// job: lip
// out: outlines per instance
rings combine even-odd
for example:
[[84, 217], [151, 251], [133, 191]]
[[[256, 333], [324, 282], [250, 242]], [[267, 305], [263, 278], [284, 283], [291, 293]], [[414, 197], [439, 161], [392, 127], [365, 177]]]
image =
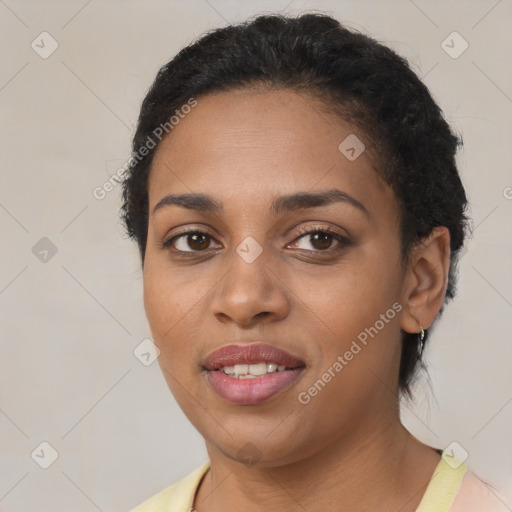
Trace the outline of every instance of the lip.
[[235, 364], [255, 364], [261, 362], [271, 362], [291, 368], [295, 368], [304, 366], [304, 362], [285, 351], [274, 346], [258, 342], [248, 344], [237, 344], [226, 346], [216, 350], [205, 358], [204, 366], [208, 371], [217, 370], [226, 366], [231, 366]]
[[[204, 368], [207, 374], [207, 381], [215, 392], [228, 403], [236, 405], [255, 405], [266, 401], [290, 387], [300, 378], [305, 366], [304, 362], [282, 349], [263, 343], [256, 342], [244, 345], [231, 345], [220, 348], [207, 356], [204, 362]], [[226, 366], [233, 366], [237, 364], [255, 364], [260, 362], [275, 363], [286, 367], [286, 370], [272, 373], [250, 379], [240, 379], [231, 377], [225, 374], [220, 369]]]

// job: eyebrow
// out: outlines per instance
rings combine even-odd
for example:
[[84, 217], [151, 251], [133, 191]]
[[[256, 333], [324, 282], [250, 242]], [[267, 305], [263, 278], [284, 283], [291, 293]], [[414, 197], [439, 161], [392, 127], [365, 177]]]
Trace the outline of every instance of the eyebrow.
[[[328, 205], [338, 202], [343, 202], [351, 205], [363, 212], [369, 217], [369, 213], [365, 206], [359, 201], [341, 190], [335, 189], [331, 189], [326, 191], [313, 193], [309, 192], [299, 192], [279, 197], [272, 202], [270, 209], [271, 214], [276, 216], [281, 214], [298, 210], [311, 208]], [[161, 199], [156, 205], [153, 210], [153, 215], [162, 208], [166, 206], [176, 205], [184, 208], [208, 213], [221, 214], [223, 210], [223, 204], [212, 197], [208, 195], [200, 193], [188, 193], [177, 195], [169, 194]]]

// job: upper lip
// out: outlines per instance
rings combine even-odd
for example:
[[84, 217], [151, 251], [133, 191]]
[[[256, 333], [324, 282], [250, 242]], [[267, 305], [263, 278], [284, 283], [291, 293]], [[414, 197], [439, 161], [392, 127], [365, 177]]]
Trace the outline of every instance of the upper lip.
[[205, 359], [204, 366], [207, 370], [212, 371], [228, 366], [233, 366], [236, 364], [254, 364], [262, 362], [271, 362], [291, 368], [304, 367], [304, 362], [283, 350], [271, 345], [259, 342], [254, 342], [250, 344], [234, 344], [222, 347], [209, 354]]

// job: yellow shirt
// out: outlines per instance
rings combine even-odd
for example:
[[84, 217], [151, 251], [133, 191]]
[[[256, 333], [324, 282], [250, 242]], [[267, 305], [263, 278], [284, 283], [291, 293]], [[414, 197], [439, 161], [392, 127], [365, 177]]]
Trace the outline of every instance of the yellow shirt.
[[[499, 493], [495, 492], [473, 473], [467, 469], [466, 465], [457, 459], [443, 452], [442, 457], [434, 472], [416, 512], [510, 512], [510, 510], [499, 497]], [[191, 512], [196, 491], [202, 478], [210, 467], [210, 462], [208, 461], [177, 483], [163, 490], [131, 511], [133, 512]]]

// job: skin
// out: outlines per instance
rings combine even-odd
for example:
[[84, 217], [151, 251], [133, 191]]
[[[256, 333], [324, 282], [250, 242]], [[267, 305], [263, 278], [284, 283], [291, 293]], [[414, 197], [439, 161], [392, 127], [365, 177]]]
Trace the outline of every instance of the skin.
[[[431, 325], [444, 300], [449, 266], [449, 231], [440, 226], [412, 252], [407, 265], [400, 264], [399, 210], [395, 195], [373, 170], [376, 159], [364, 134], [337, 117], [327, 114], [316, 98], [286, 90], [244, 90], [207, 94], [158, 147], [149, 178], [149, 225], [144, 267], [144, 303], [152, 335], [161, 352], [159, 362], [171, 392], [188, 418], [204, 437], [211, 465], [196, 494], [194, 508], [199, 511], [244, 510], [276, 510], [291, 506], [291, 510], [415, 511], [441, 456], [412, 436], [400, 423], [398, 408], [398, 374], [402, 331], [416, 332]], [[271, 343], [306, 362], [304, 373], [292, 387], [259, 405], [230, 405], [211, 389], [201, 365], [207, 353], [240, 340]], [[367, 326], [372, 326], [397, 301], [403, 309], [305, 406], [296, 397], [315, 383]], [[337, 188], [365, 205], [367, 214], [345, 201], [273, 215], [269, 209], [272, 199], [296, 192], [319, 192]], [[222, 212], [214, 214], [171, 205], [152, 211], [166, 194], [207, 193], [225, 206]], [[350, 134], [356, 134], [368, 147], [355, 161], [349, 161], [337, 147]], [[235, 250], [250, 235], [259, 243], [263, 252], [249, 264]], [[345, 246], [332, 237], [316, 241], [298, 229], [330, 229], [349, 240]], [[188, 228], [199, 228], [209, 236], [195, 242], [185, 235], [166, 249], [161, 243]], [[246, 464], [240, 448], [251, 442], [258, 463]]]

